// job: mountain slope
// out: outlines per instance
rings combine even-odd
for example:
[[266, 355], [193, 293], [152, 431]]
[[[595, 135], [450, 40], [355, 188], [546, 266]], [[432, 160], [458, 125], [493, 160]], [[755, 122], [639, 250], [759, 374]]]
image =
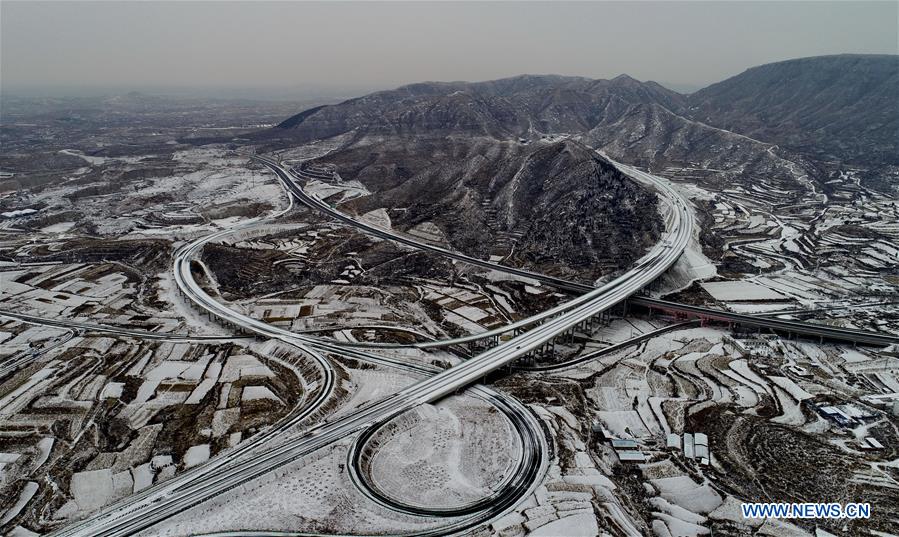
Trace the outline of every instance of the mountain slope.
[[528, 137], [543, 133], [575, 133], [588, 130], [603, 117], [620, 115], [634, 104], [659, 103], [676, 110], [683, 108], [685, 97], [654, 83], [642, 83], [623, 75], [612, 80], [594, 80], [572, 77], [526, 75], [507, 79], [475, 83], [459, 82], [445, 83], [431, 82], [415, 84], [372, 94], [333, 105], [305, 111], [282, 122], [271, 134], [288, 136], [297, 140], [304, 140], [329, 137], [355, 130], [365, 134], [390, 135], [444, 135], [453, 134], [482, 135], [500, 138]]
[[689, 95], [690, 117], [706, 123], [821, 158], [834, 158], [858, 161], [899, 163], [899, 56], [875, 55], [840, 55], [798, 59], [759, 66]]
[[[899, 162], [899, 56], [869, 55], [841, 55], [798, 59], [760, 66], [686, 96], [651, 82], [641, 82], [624, 75], [608, 81], [573, 77], [528, 75], [486, 82], [428, 82], [415, 84], [301, 112], [265, 134], [269, 138], [288, 138], [292, 143], [330, 137], [352, 131], [359, 136], [445, 136], [450, 135], [487, 136], [499, 139], [534, 138], [546, 134], [584, 135], [585, 141], [629, 161], [634, 153], [649, 153], [640, 141], [672, 139], [656, 149], [646, 163], [661, 167], [672, 163], [713, 162], [719, 167], [725, 159], [709, 149], [733, 146], [741, 135], [752, 139], [740, 143], [758, 142], [751, 152], [763, 152], [775, 145], [820, 160], [845, 160], [864, 165], [895, 164]], [[656, 122], [634, 121], [637, 117], [656, 117]], [[673, 137], [691, 132], [678, 143]]]
[[373, 194], [341, 205], [341, 209], [361, 214], [380, 208], [403, 209], [391, 214], [394, 227], [404, 230], [433, 223], [455, 248], [478, 257], [513, 254], [508, 262], [590, 281], [632, 262], [657, 240], [662, 228], [655, 196], [624, 177], [616, 168], [592, 150], [572, 140], [526, 145], [483, 138], [466, 140], [456, 139], [440, 143], [432, 139], [382, 140], [378, 145], [361, 145], [331, 154], [318, 160], [335, 165], [343, 179], [360, 180]]
[[507, 261], [571, 277], [595, 278], [633, 262], [658, 236], [661, 228], [654, 196], [637, 187], [593, 151], [598, 148], [617, 160], [697, 178], [700, 183], [717, 189], [738, 185], [747, 190], [768, 193], [767, 202], [790, 206], [806, 194], [819, 195], [814, 182], [827, 176], [822, 161], [851, 160], [875, 167], [897, 159], [897, 56], [841, 56], [804, 59], [761, 66], [688, 96], [623, 75], [610, 80], [530, 75], [485, 82], [423, 82], [305, 111], [258, 135], [263, 149], [283, 149], [331, 137], [334, 150], [317, 160], [335, 165], [341, 178], [361, 181], [372, 194], [343, 204], [341, 208], [361, 214], [377, 209], [387, 209], [396, 228], [408, 231], [422, 226], [438, 233], [453, 247], [477, 256], [512, 256]]
[[[695, 121], [689, 117], [688, 98], [652, 82], [640, 82], [624, 74], [609, 81], [571, 77], [526, 75], [502, 80], [475, 83], [459, 82], [441, 83], [427, 82], [376, 93], [334, 105], [308, 110], [290, 118], [262, 135], [275, 147], [284, 147], [349, 133], [352, 140], [410, 138], [482, 137], [498, 140], [537, 140], [559, 136], [572, 137], [607, 153], [614, 158], [654, 168], [702, 166], [731, 171], [732, 177], [721, 176], [722, 181], [751, 180], [752, 174], [764, 174], [774, 182], [790, 186], [795, 176], [790, 167], [768, 151], [771, 145]], [[743, 166], [749, 160], [753, 167]]]

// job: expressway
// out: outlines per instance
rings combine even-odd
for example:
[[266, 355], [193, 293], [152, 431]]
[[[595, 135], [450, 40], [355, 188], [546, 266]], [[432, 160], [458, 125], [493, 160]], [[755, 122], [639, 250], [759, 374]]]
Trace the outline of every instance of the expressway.
[[[561, 333], [602, 312], [632, 295], [664, 273], [678, 258], [692, 235], [693, 219], [685, 203], [667, 183], [658, 182], [660, 194], [672, 209], [669, 221], [669, 236], [628, 271], [611, 281], [569, 302], [567, 310], [545, 320], [542, 324], [464, 362], [436, 374], [381, 400], [373, 402], [333, 421], [326, 420], [296, 437], [254, 452], [252, 458], [243, 458], [239, 464], [228, 465], [220, 461], [216, 471], [204, 474], [202, 479], [178, 480], [177, 486], [169, 486], [166, 482], [132, 501], [128, 499], [84, 521], [60, 530], [56, 535], [84, 535], [99, 536], [128, 535], [149, 527], [173, 515], [315, 451], [424, 403], [431, 403], [469, 386], [493, 371], [511, 364]], [[192, 279], [190, 262], [205, 243], [229, 232], [223, 231], [187, 244], [176, 253], [174, 267], [179, 288], [197, 301], [198, 306], [235, 324], [272, 338], [295, 344], [304, 338], [235, 312], [209, 297]], [[345, 354], [348, 349], [309, 338], [302, 345]], [[483, 512], [440, 529], [445, 532], [483, 521]], [[275, 165], [280, 175], [287, 172]], [[522, 270], [526, 278], [534, 276]]]
[[630, 299], [629, 303], [661, 311], [684, 314], [704, 319], [769, 329], [781, 332], [798, 334], [826, 339], [877, 346], [885, 346], [899, 343], [899, 337], [886, 334], [797, 321], [793, 321], [764, 316], [741, 314], [715, 309], [678, 303], [647, 297], [635, 297]]
[[[508, 365], [565, 331], [631, 296], [667, 270], [681, 254], [692, 233], [692, 216], [683, 201], [666, 184], [657, 182], [660, 192], [672, 208], [669, 220], [669, 236], [629, 271], [599, 288], [580, 288], [587, 293], [559, 307], [550, 315], [543, 316], [536, 327], [465, 362], [425, 379], [382, 400], [374, 402], [332, 421], [326, 420], [295, 437], [272, 446], [263, 446], [237, 464], [225, 464], [236, 459], [218, 461], [215, 472], [206, 472], [198, 479], [184, 479], [172, 486], [153, 487], [143, 496], [123, 502], [88, 520], [60, 531], [58, 535], [126, 535], [139, 531], [208, 499], [360, 431], [373, 430], [393, 416], [425, 403], [433, 402], [475, 383], [490, 372]], [[206, 243], [232, 231], [223, 231], [185, 245], [176, 255], [174, 267], [179, 288], [195, 300], [200, 308], [258, 334], [305, 348], [351, 356], [408, 369], [408, 364], [292, 333], [233, 311], [208, 296], [192, 278], [190, 263]], [[442, 527], [433, 533], [456, 531], [485, 520], [483, 510]], [[493, 264], [427, 245], [423, 249], [492, 269], [499, 268]], [[269, 162], [290, 191], [301, 201], [304, 195], [280, 166]], [[522, 276], [548, 282], [543, 276], [520, 270]], [[416, 241], [403, 239], [410, 246], [418, 248]], [[433, 373], [433, 369], [422, 367], [422, 372]], [[390, 233], [383, 237], [396, 240]], [[353, 226], [359, 223], [347, 217]], [[565, 282], [565, 287], [571, 289], [571, 282]]]
[[[135, 497], [130, 497], [88, 520], [61, 530], [57, 535], [128, 535], [148, 527], [217, 495], [360, 431], [371, 430], [391, 417], [425, 403], [433, 402], [473, 384], [490, 372], [508, 365], [560, 334], [628, 298], [666, 271], [679, 257], [693, 233], [692, 215], [684, 202], [667, 184], [647, 174], [631, 169], [626, 173], [653, 183], [671, 208], [668, 221], [669, 235], [630, 270], [598, 289], [492, 263], [423, 243], [354, 220], [313, 197], [307, 196], [276, 161], [258, 156], [260, 161], [275, 171], [291, 194], [302, 202], [374, 235], [486, 268], [495, 269], [585, 293], [535, 320], [529, 318], [522, 326], [536, 325], [533, 329], [458, 365], [423, 380], [384, 399], [374, 402], [332, 421], [326, 420], [297, 436], [274, 445], [261, 446], [250, 458], [222, 457], [210, 462], [215, 471], [205, 471], [196, 479], [174, 479]], [[320, 351], [350, 356], [405, 369], [419, 367], [422, 373], [434, 373], [433, 368], [416, 366], [318, 339], [292, 333], [238, 313], [209, 297], [194, 280], [191, 273], [191, 262], [207, 242], [223, 237], [233, 231], [222, 231], [185, 245], [176, 254], [174, 268], [179, 288], [194, 300], [201, 309], [255, 333], [301, 347], [314, 356]], [[440, 528], [440, 533], [484, 521], [482, 511]], [[330, 373], [328, 361], [319, 356], [319, 365]], [[437, 346], [439, 342], [414, 345], [420, 347]], [[792, 323], [797, 330], [807, 323]], [[819, 330], [834, 330], [829, 327], [814, 326]], [[504, 327], [499, 333], [508, 332], [513, 327]], [[470, 339], [483, 338], [483, 333]]]

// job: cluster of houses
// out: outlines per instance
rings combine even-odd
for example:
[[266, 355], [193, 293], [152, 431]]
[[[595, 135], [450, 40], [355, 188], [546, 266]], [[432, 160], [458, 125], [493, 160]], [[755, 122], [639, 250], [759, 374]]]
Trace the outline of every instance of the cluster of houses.
[[[682, 435], [671, 433], [667, 435], [666, 448], [683, 453], [684, 458], [697, 461], [702, 466], [708, 465], [711, 457], [710, 453], [708, 436], [703, 433], [688, 433]], [[607, 440], [610, 446], [615, 452], [620, 462], [625, 463], [640, 463], [647, 462], [650, 456], [642, 450], [636, 440], [630, 439], [615, 438], [598, 421], [593, 424], [592, 430], [602, 438]]]
[[686, 459], [697, 460], [700, 464], [705, 466], [709, 464], [710, 456], [709, 444], [707, 435], [703, 433], [683, 433], [683, 435], [679, 435], [675, 433], [669, 433], [666, 442], [666, 447], [676, 450], [682, 450], [683, 455]]
[[648, 458], [647, 454], [641, 450], [639, 448], [637, 441], [632, 439], [611, 439], [610, 442], [618, 457], [621, 462], [632, 462], [639, 463], [646, 462]]
[[[844, 404], [840, 405], [821, 403], [810, 403], [811, 407], [820, 415], [829, 421], [843, 428], [850, 428], [860, 425], [871, 423], [877, 421], [881, 416], [875, 411], [869, 410], [862, 407], [851, 404]], [[873, 451], [884, 450], [884, 445], [874, 437], [869, 436], [860, 441], [859, 446], [862, 450]]]
[[866, 409], [866, 408], [847, 403], [838, 405], [834, 404], [815, 402], [809, 402], [809, 404], [814, 411], [829, 421], [843, 428], [850, 428], [858, 425], [875, 422], [881, 417], [876, 411]]

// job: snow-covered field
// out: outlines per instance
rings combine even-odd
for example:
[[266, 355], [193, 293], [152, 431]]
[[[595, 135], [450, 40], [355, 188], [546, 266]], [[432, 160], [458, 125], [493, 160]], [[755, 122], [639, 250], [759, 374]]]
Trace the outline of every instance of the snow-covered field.
[[764, 287], [756, 283], [749, 281], [716, 281], [714, 282], [703, 282], [701, 285], [711, 296], [717, 300], [726, 302], [731, 301], [754, 301], [777, 300], [784, 300], [786, 297], [773, 289]]
[[[49, 524], [60, 524], [90, 515], [114, 501], [169, 478], [183, 469], [201, 465], [212, 456], [257, 432], [259, 427], [276, 422], [303, 399], [304, 390], [316, 380], [302, 378], [305, 357], [296, 350], [278, 349], [275, 362], [249, 348], [228, 344], [144, 342], [114, 337], [81, 336], [62, 339], [63, 331], [50, 329], [54, 338], [45, 343], [46, 352], [36, 353], [32, 362], [6, 378], [0, 387], [0, 487], [3, 497], [18, 495], [24, 506], [32, 497], [42, 499], [28, 507]], [[48, 485], [62, 488], [57, 494], [44, 495]], [[7, 321], [3, 328], [21, 331], [21, 326]], [[73, 456], [82, 461], [75, 471], [68, 459]], [[7, 511], [10, 521], [23, 507], [17, 504], [16, 511]], [[105, 432], [101, 439], [95, 434], [101, 426]], [[281, 363], [296, 364], [287, 370]], [[11, 437], [7, 431], [20, 431]]]
[[447, 508], [464, 506], [489, 495], [507, 473], [511, 471], [521, 454], [514, 431], [505, 417], [483, 402], [469, 397], [449, 397], [435, 406], [423, 405], [394, 419], [383, 427], [372, 440], [378, 447], [367, 458], [368, 472], [373, 485], [384, 494], [405, 504], [431, 508]]

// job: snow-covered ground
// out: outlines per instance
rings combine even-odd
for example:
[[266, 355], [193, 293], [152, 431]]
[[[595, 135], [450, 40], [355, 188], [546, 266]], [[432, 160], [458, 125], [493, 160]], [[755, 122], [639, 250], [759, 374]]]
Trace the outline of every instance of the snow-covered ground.
[[378, 490], [392, 498], [407, 504], [431, 508], [437, 507], [446, 508], [464, 506], [489, 495], [516, 463], [521, 454], [514, 431], [506, 418], [484, 402], [467, 397], [449, 397], [435, 406], [423, 405], [396, 418], [381, 429], [371, 441], [378, 447], [366, 459], [371, 481]]

